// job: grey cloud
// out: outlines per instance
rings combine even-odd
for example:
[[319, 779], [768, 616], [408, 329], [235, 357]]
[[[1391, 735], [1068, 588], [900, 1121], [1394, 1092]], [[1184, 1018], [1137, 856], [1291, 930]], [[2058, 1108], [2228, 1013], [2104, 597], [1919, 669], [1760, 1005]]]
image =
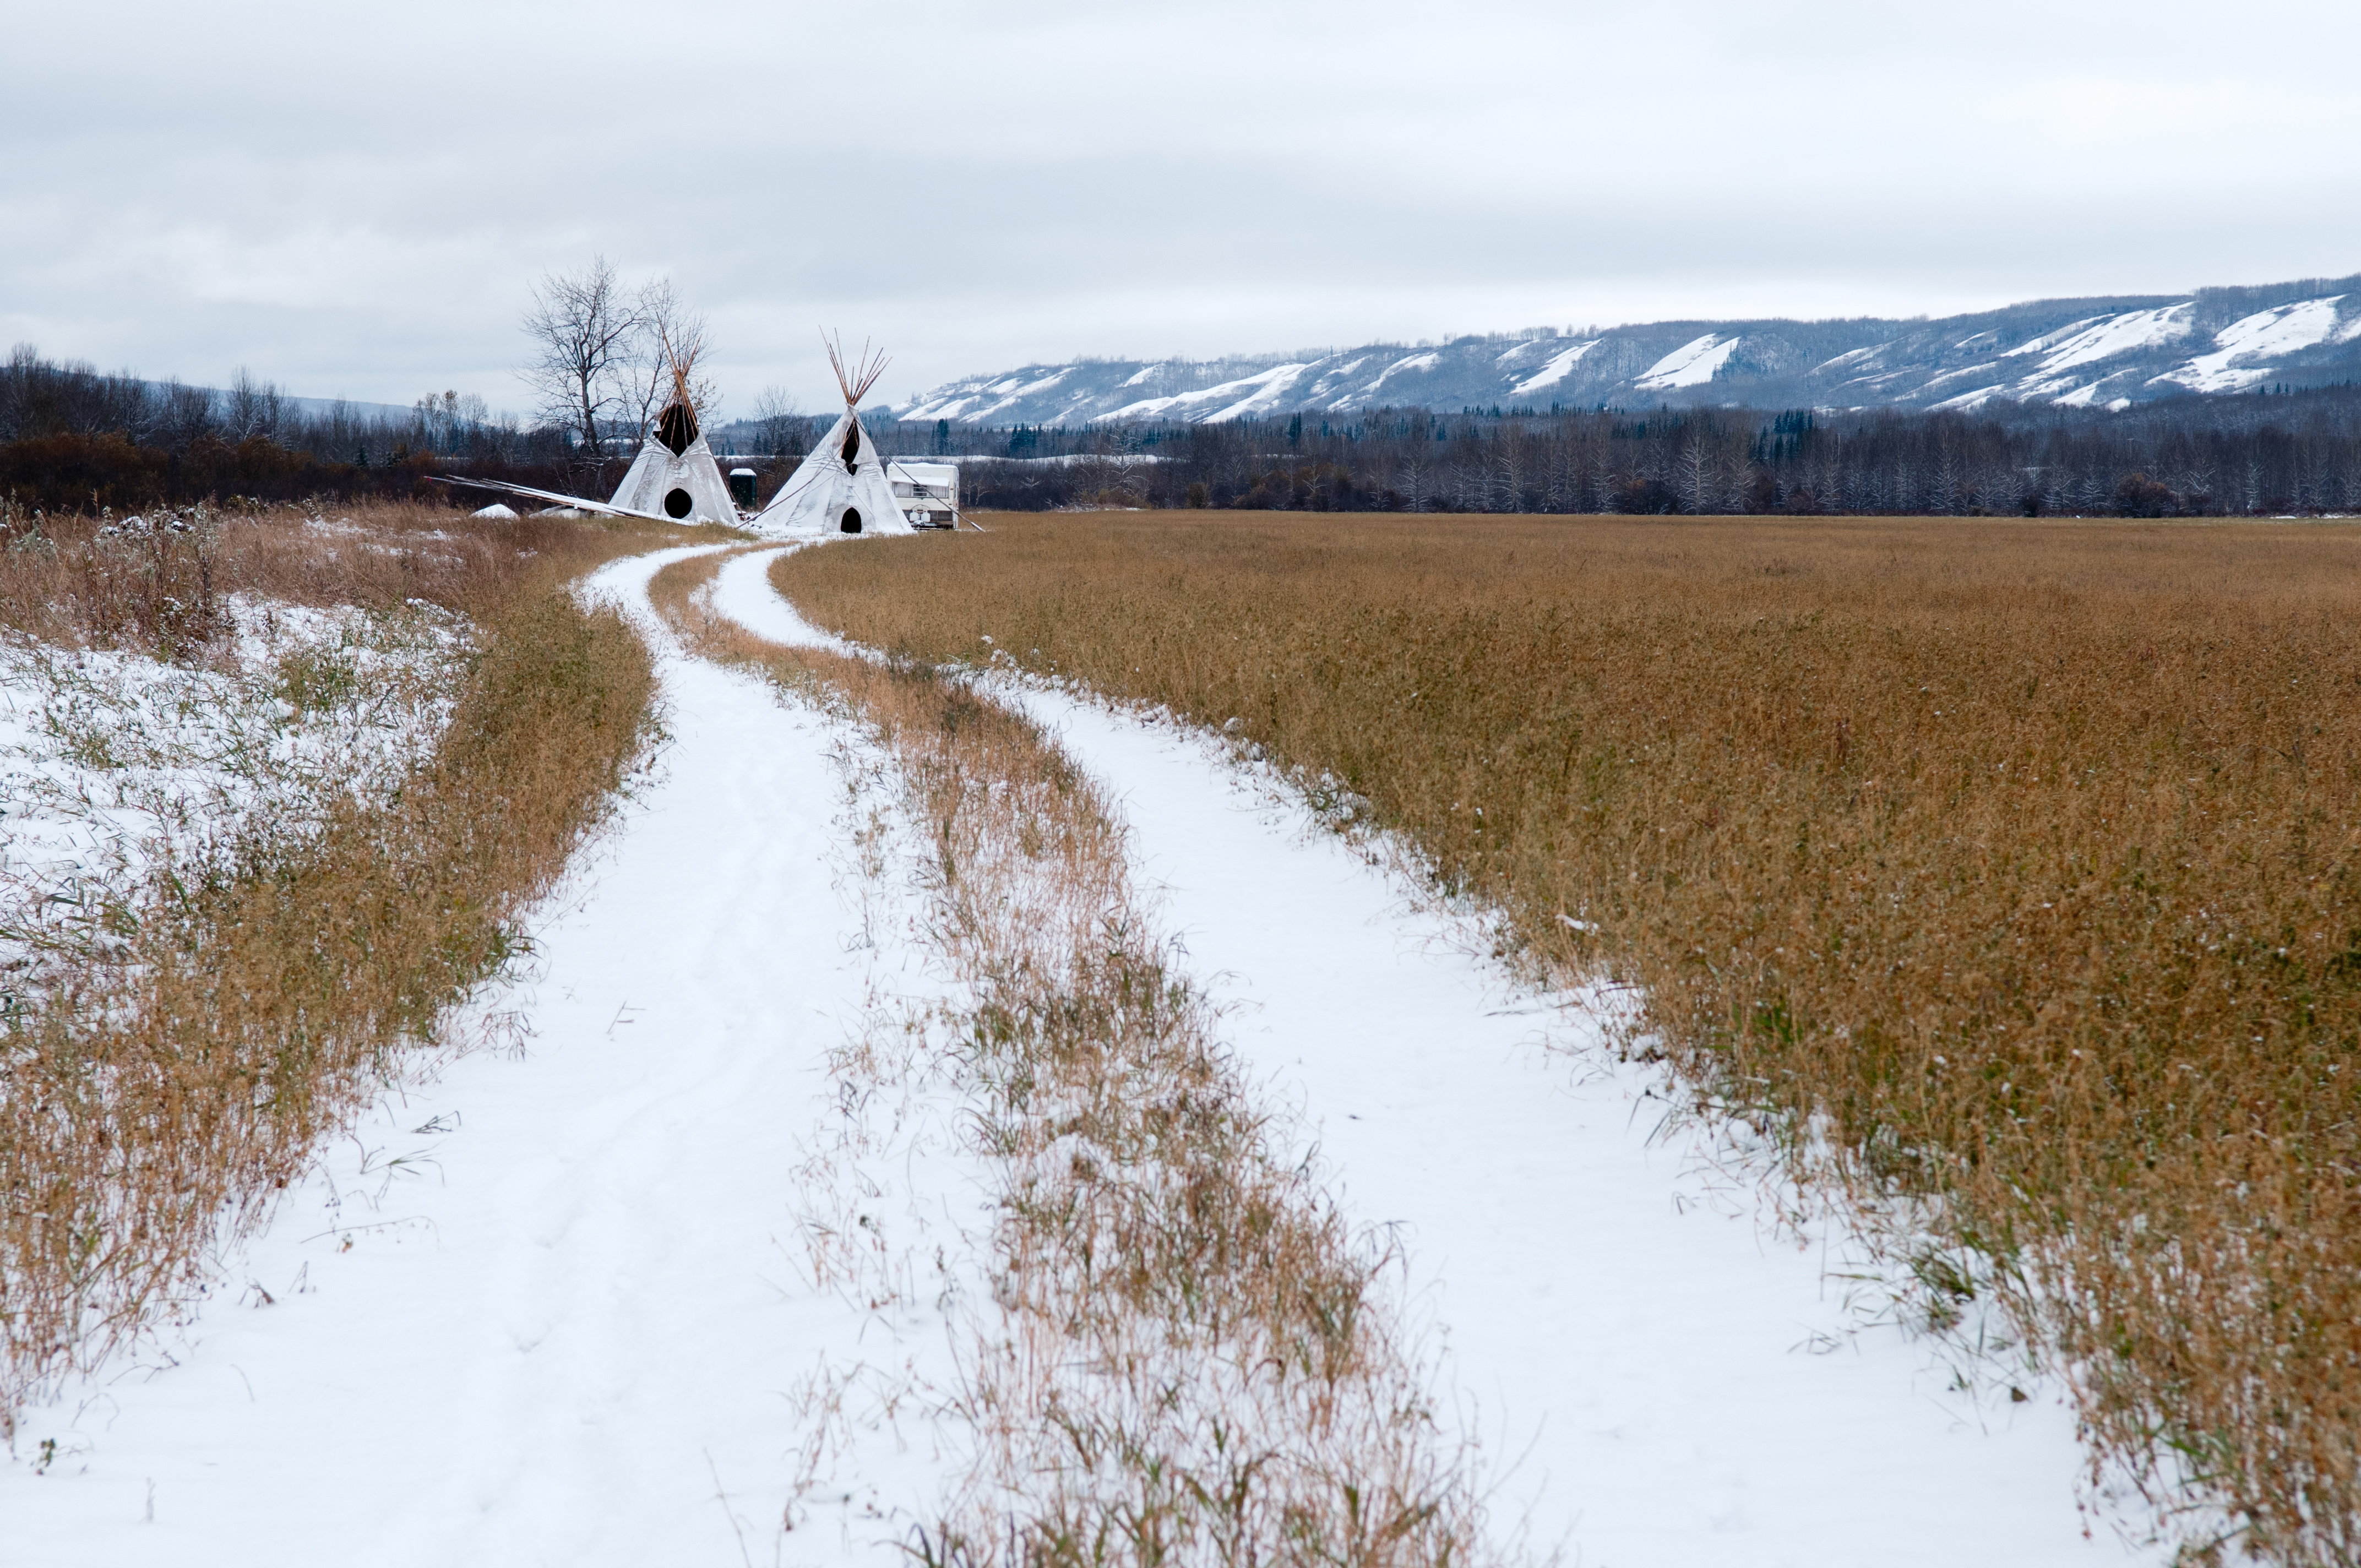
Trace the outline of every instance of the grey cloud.
[[2346, 71], [2361, 27], [2347, 8], [2268, 2], [2245, 8], [1998, 4], [1969, 11], [1882, 5], [1609, 6], [1183, 5], [1158, 7], [598, 5], [524, 12], [437, 2], [389, 13], [276, 6], [53, 8], [11, 34], [34, 68], [12, 84], [10, 158], [0, 165], [0, 333], [107, 364], [216, 380], [240, 363], [300, 390], [401, 401], [446, 385], [515, 406], [516, 317], [532, 277], [601, 250], [632, 274], [667, 273], [716, 320], [718, 368], [734, 400], [782, 380], [821, 400], [815, 324], [886, 340], [897, 387], [1076, 352], [1203, 355], [1558, 322], [1770, 313], [1938, 313], [2036, 296], [2344, 273], [2361, 264], [2361, 191], [2345, 149], [2361, 95]]

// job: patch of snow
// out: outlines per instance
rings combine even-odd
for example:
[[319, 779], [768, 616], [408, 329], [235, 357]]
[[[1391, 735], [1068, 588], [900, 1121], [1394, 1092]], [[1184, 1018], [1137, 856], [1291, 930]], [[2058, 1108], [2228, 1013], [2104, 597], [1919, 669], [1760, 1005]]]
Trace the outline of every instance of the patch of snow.
[[[1108, 453], [1104, 454], [1071, 454], [1036, 457], [1009, 459], [969, 459], [1054, 466], [1068, 466], [1089, 464], [1120, 466], [1144, 466], [1176, 460], [1158, 455], [1139, 453]], [[933, 461], [955, 462], [961, 459], [943, 457]]]
[[[1152, 417], [1176, 411], [1185, 416], [1211, 405], [1224, 405], [1262, 388], [1267, 392], [1275, 381], [1288, 386], [1312, 367], [1308, 362], [1278, 366], [1257, 375], [1188, 392], [1144, 400], [1093, 417], [1092, 423], [1126, 419]], [[1208, 416], [1206, 423], [1227, 416], [1224, 412]]]
[[980, 400], [978, 388], [972, 383], [939, 389], [934, 393], [921, 397], [897, 414], [897, 418], [912, 420], [963, 417], [962, 411]]
[[1885, 345], [1880, 345], [1857, 349], [1837, 356], [1815, 367], [1814, 374], [1861, 364], [1878, 353]]
[[2052, 375], [2100, 359], [2158, 345], [2184, 336], [2191, 329], [2189, 315], [2195, 306], [2192, 301], [2171, 305], [2086, 320], [2007, 351], [2007, 356], [2041, 353], [2039, 373]]
[[1373, 394], [1382, 388], [1388, 380], [1397, 375], [1415, 373], [1435, 367], [1440, 363], [1440, 355], [1432, 351], [1401, 357], [1389, 365], [1364, 389], [1364, 394]]
[[1286, 374], [1275, 374], [1258, 389], [1227, 407], [1207, 415], [1202, 422], [1216, 423], [1247, 416], [1274, 407], [1311, 367], [1300, 366], [1284, 367]]
[[1724, 339], [1709, 333], [1696, 339], [1661, 358], [1633, 384], [1637, 389], [1667, 389], [1708, 383], [1741, 341], [1737, 335]]
[[1159, 365], [1150, 364], [1144, 367], [1119, 384], [1125, 387], [1138, 386], [1152, 378], [1161, 367]]
[[1314, 398], [1325, 397], [1331, 394], [1339, 383], [1345, 380], [1367, 361], [1368, 356], [1363, 356], [1323, 372], [1308, 391], [1307, 396]]
[[964, 407], [966, 400], [939, 407], [919, 407], [899, 417], [918, 419], [953, 417], [953, 412], [965, 422], [978, 423], [1026, 399], [1052, 388], [1077, 368], [1070, 365], [1027, 382], [1021, 376], [1005, 378], [984, 389], [985, 395], [995, 400], [984, 401], [978, 400], [975, 407]]
[[1591, 340], [1563, 349], [1550, 359], [1536, 374], [1509, 389], [1510, 396], [1521, 396], [1564, 380], [1573, 367], [1600, 340]]
[[497, 520], [516, 520], [519, 515], [514, 510], [501, 503], [495, 503], [477, 510], [471, 515], [479, 518]]
[[2256, 363], [2266, 356], [2297, 352], [2328, 339], [2336, 327], [2337, 304], [2346, 296], [2339, 295], [2301, 302], [2250, 314], [2221, 329], [2214, 336], [2215, 351], [2194, 358], [2153, 380], [2181, 385], [2201, 392], [2235, 392], [2265, 380], [2274, 370], [2269, 364]]
[[389, 614], [305, 609], [241, 597], [231, 601], [232, 647], [210, 667], [167, 664], [127, 652], [85, 652], [22, 641], [0, 647], [0, 964], [38, 965], [40, 953], [107, 945], [103, 918], [108, 907], [137, 905], [150, 873], [168, 867], [192, 883], [260, 835], [307, 835], [346, 799], [383, 800], [430, 751], [445, 720], [469, 642], [459, 618], [423, 604]]
[[2046, 353], [2059, 344], [2090, 327], [2107, 319], [2103, 316], [2080, 319], [2048, 334], [2037, 335], [2015, 348], [2005, 351], [2004, 356], [2015, 356], [2028, 354]]
[[1947, 399], [1928, 406], [1934, 411], [1971, 411], [2004, 390], [2006, 384], [2001, 382]]

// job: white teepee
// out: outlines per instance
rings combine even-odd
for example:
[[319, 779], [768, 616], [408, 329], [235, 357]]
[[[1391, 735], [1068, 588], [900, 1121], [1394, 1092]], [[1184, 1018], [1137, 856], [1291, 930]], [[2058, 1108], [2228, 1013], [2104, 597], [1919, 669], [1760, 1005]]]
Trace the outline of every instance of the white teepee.
[[611, 501], [611, 506], [631, 511], [664, 517], [684, 524], [705, 521], [736, 524], [741, 519], [717, 462], [696, 420], [687, 383], [688, 363], [675, 356], [671, 365], [675, 387], [674, 397], [657, 419]]
[[845, 411], [750, 526], [767, 535], [829, 533], [862, 534], [907, 534], [915, 532], [894, 496], [884, 464], [857, 416], [857, 404], [883, 373], [886, 362], [868, 363], [865, 345], [862, 359], [848, 369], [836, 345], [830, 344], [829, 355], [845, 400]]

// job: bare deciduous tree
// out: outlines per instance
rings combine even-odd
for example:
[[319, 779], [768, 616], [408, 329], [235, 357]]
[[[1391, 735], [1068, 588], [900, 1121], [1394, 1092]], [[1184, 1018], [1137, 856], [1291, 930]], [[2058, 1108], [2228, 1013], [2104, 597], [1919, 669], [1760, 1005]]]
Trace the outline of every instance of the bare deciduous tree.
[[595, 457], [600, 451], [599, 418], [619, 406], [642, 325], [637, 299], [625, 295], [611, 264], [597, 254], [578, 273], [548, 273], [533, 287], [533, 303], [522, 323], [536, 356], [526, 368], [526, 376], [542, 399], [542, 416], [555, 424], [574, 429], [586, 452]]
[[674, 393], [674, 367], [676, 361], [685, 375], [692, 409], [700, 426], [708, 426], [720, 402], [718, 387], [696, 367], [706, 350], [707, 320], [702, 313], [689, 311], [682, 304], [669, 278], [650, 281], [637, 292], [632, 305], [639, 323], [630, 356], [633, 372], [630, 398], [642, 433]]
[[1675, 488], [1686, 511], [1701, 514], [1712, 509], [1718, 466], [1702, 431], [1694, 431], [1674, 458]]
[[251, 438], [275, 439], [286, 410], [283, 398], [275, 382], [257, 381], [243, 365], [235, 371], [231, 385], [221, 400], [223, 422], [231, 441], [242, 441]]
[[214, 396], [209, 389], [183, 385], [176, 375], [163, 384], [159, 398], [160, 409], [156, 424], [162, 440], [168, 445], [184, 445], [216, 430], [218, 424]]

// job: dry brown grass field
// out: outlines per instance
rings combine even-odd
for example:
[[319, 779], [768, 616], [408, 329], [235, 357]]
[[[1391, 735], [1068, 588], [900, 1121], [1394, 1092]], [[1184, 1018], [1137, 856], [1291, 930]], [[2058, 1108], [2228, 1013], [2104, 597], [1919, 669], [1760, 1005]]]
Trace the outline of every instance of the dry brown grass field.
[[[681, 542], [683, 531], [532, 520], [489, 525], [438, 508], [336, 508], [324, 522], [295, 509], [178, 518], [166, 529], [112, 532], [89, 521], [11, 517], [0, 545], [0, 629], [22, 646], [126, 651], [185, 663], [229, 667], [227, 595], [395, 613], [420, 599], [467, 614], [472, 642], [449, 692], [450, 719], [391, 799], [337, 799], [318, 822], [266, 824], [250, 840], [214, 845], [198, 862], [167, 861], [107, 916], [115, 941], [63, 954], [49, 970], [9, 976], [0, 1073], [0, 1434], [27, 1387], [150, 1323], [195, 1281], [223, 1224], [250, 1221], [307, 1161], [314, 1144], [386, 1082], [404, 1048], [429, 1039], [443, 1011], [520, 949], [519, 917], [596, 823], [649, 735], [653, 672], [640, 638], [612, 611], [585, 611], [565, 585], [611, 557]], [[299, 706], [316, 669], [271, 672]]]
[[1916, 1267], [1936, 1321], [1971, 1293], [1995, 1297], [2073, 1386], [2097, 1462], [2123, 1465], [2185, 1519], [2191, 1550], [2294, 1563], [2361, 1561], [2361, 532], [2349, 527], [1973, 521], [1323, 517], [1159, 512], [989, 518], [993, 532], [795, 554], [775, 576], [815, 620], [878, 647], [946, 663], [1006, 656], [1239, 734], [1313, 791], [1414, 843], [1442, 886], [1504, 910], [1520, 959], [1557, 977], [1606, 974], [1642, 988], [1649, 1040], [1708, 1103], [1779, 1135], [1808, 1179], [1842, 1185]]

